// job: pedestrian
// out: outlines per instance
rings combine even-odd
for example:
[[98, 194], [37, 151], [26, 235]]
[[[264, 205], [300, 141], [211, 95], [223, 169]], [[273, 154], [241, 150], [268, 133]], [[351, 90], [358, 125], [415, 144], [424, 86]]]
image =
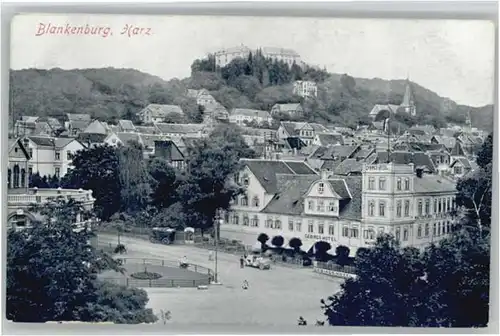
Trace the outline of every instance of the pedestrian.
[[208, 257], [209, 261], [212, 261], [213, 259], [213, 251], [209, 251], [209, 253]]
[[242, 288], [245, 290], [247, 290], [249, 287], [248, 281], [246, 280], [244, 280], [243, 283]]
[[243, 257], [240, 257], [240, 268], [244, 268], [244, 261], [245, 261]]

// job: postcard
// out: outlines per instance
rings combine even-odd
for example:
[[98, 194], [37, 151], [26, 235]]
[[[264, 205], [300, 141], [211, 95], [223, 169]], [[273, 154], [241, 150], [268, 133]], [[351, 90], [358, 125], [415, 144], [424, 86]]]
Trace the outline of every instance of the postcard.
[[493, 164], [495, 26], [490, 21], [452, 20], [225, 16], [170, 16], [21, 14], [12, 19], [9, 103], [6, 317], [13, 322], [142, 324], [141, 330], [160, 325], [167, 329], [224, 326], [235, 334], [251, 327], [267, 328], [350, 327], [485, 327], [489, 326]]

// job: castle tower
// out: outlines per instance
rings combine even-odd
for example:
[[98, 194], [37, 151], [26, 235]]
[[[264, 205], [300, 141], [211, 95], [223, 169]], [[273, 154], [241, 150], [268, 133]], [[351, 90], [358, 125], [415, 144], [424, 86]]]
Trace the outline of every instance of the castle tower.
[[416, 108], [414, 96], [411, 88], [411, 84], [408, 78], [407, 78], [405, 87], [405, 91], [404, 95], [403, 100], [400, 106], [401, 107], [403, 108], [405, 112], [413, 116], [415, 116], [417, 111], [416, 112]]

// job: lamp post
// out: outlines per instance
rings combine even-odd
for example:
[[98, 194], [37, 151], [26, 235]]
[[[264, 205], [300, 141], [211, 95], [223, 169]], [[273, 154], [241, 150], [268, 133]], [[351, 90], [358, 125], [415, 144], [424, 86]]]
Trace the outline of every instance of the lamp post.
[[222, 214], [219, 210], [218, 216], [217, 214], [216, 219], [214, 222], [215, 250], [215, 269], [214, 280], [214, 284], [219, 284], [218, 277], [218, 254], [219, 234], [219, 228], [223, 223], [223, 219]]

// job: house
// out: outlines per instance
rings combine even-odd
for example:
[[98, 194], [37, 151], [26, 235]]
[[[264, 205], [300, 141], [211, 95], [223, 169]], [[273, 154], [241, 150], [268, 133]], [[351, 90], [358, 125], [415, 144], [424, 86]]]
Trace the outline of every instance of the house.
[[316, 174], [306, 169], [304, 163], [294, 163], [300, 172], [289, 166], [289, 162], [257, 160], [253, 162], [244, 161], [242, 170], [235, 179], [245, 188], [246, 193], [234, 200], [229, 210], [225, 214], [221, 230], [222, 237], [239, 241], [246, 245], [254, 245], [255, 241], [260, 233], [265, 233], [270, 237], [281, 235], [285, 240], [284, 247], [293, 238], [299, 238], [303, 244], [301, 249], [306, 252], [312, 249], [314, 244], [319, 241], [330, 242], [333, 251], [339, 245], [348, 246], [353, 257], [359, 247], [369, 247], [374, 244], [378, 235], [384, 233], [393, 234], [403, 247], [414, 247], [422, 249], [432, 243], [448, 236], [453, 226], [452, 212], [456, 207], [455, 198], [457, 194], [454, 181], [435, 175], [426, 175], [415, 171], [413, 165], [383, 164], [364, 164], [360, 175], [354, 176], [335, 175], [324, 171], [320, 174]]
[[72, 167], [72, 158], [75, 153], [85, 148], [84, 144], [75, 138], [58, 138], [38, 136], [27, 137], [28, 141], [27, 149], [31, 158], [29, 162], [28, 171], [29, 175], [35, 173], [39, 173], [40, 175], [49, 177], [54, 175], [59, 178], [63, 177]]
[[430, 156], [428, 154], [421, 152], [397, 151], [390, 152], [389, 156], [387, 151], [377, 152], [377, 159], [375, 163], [379, 164], [388, 163], [392, 163], [402, 165], [407, 165], [412, 164], [415, 170], [420, 168], [424, 173], [431, 174], [437, 174], [438, 170]]
[[154, 157], [157, 157], [165, 159], [171, 165], [176, 168], [181, 170], [185, 168], [186, 162], [184, 155], [174, 142], [170, 140], [156, 140], [154, 143], [155, 148], [154, 151]]
[[129, 120], [124, 120], [122, 119], [118, 121], [118, 126], [119, 132], [135, 132], [137, 131], [135, 126], [134, 126], [133, 122]]
[[131, 142], [134, 142], [142, 146], [143, 145], [143, 141], [139, 133], [133, 132], [117, 132], [116, 135], [118, 137], [120, 146], [121, 145], [126, 146], [130, 145]]
[[455, 137], [443, 135], [433, 135], [431, 139], [431, 143], [434, 144], [441, 144], [445, 146], [448, 151], [451, 151], [455, 145], [457, 139]]
[[416, 116], [417, 112], [416, 102], [414, 96], [410, 81], [407, 78], [405, 85], [405, 89], [403, 99], [400, 105], [390, 104], [378, 104], [373, 107], [369, 114], [374, 120], [380, 115], [382, 111], [390, 113], [384, 117], [392, 116], [398, 113], [406, 113], [412, 116]]
[[265, 122], [271, 124], [273, 120], [271, 116], [267, 111], [251, 109], [241, 108], [235, 108], [230, 111], [229, 116], [229, 122], [242, 126], [246, 125], [248, 123], [256, 123], [260, 125]]
[[198, 90], [188, 89], [188, 91], [187, 95], [189, 98], [196, 99], [196, 101], [197, 105], [206, 106], [217, 104], [217, 102], [214, 97], [210, 94], [208, 90], [204, 89]]
[[116, 133], [112, 132], [108, 134], [92, 133], [81, 133], [75, 138], [86, 147], [89, 148], [106, 144], [113, 146], [118, 145], [119, 140], [116, 136]]
[[67, 115], [66, 113], [67, 120], [65, 123], [65, 127], [68, 132], [70, 136], [76, 136], [80, 133], [84, 131], [91, 122], [91, 116], [88, 114], [76, 114], [68, 113]]
[[233, 59], [240, 58], [246, 59], [250, 55], [251, 49], [246, 46], [242, 45], [234, 47], [221, 49], [213, 53], [216, 62], [216, 66], [223, 67], [230, 63]]
[[390, 114], [391, 115], [397, 114], [399, 107], [399, 105], [391, 104], [376, 104], [372, 109], [369, 114], [371, 117], [375, 118], [380, 112], [384, 111], [388, 111]]
[[7, 186], [8, 192], [12, 189], [28, 190], [29, 178], [30, 174], [29, 167], [29, 162], [31, 159], [28, 149], [28, 138], [17, 138], [15, 139], [8, 139], [8, 155], [7, 178]]
[[306, 161], [315, 166], [320, 167], [321, 170], [325, 170], [333, 172], [338, 164], [339, 164], [346, 159], [352, 158], [362, 149], [361, 146], [354, 146], [336, 145], [326, 147], [318, 147], [314, 152], [310, 154]]
[[468, 159], [464, 157], [458, 157], [454, 159], [454, 160], [449, 167], [450, 167], [451, 174], [456, 178], [461, 178], [472, 171], [473, 167]]
[[144, 156], [145, 158], [149, 158], [155, 155], [155, 141], [171, 140], [170, 139], [170, 137], [164, 135], [152, 134], [139, 134], [142, 140]]
[[310, 97], [317, 97], [318, 89], [317, 85], [315, 82], [311, 81], [306, 81], [298, 80], [300, 81], [295, 81], [293, 85], [293, 94], [296, 95], [303, 97], [309, 98]]
[[316, 123], [298, 122], [281, 122], [278, 128], [277, 133], [278, 138], [282, 139], [286, 139], [290, 137], [298, 137], [308, 146], [313, 145], [316, 134], [325, 133], [329, 133], [328, 129], [322, 125]]
[[314, 145], [321, 146], [325, 146], [325, 147], [333, 145], [342, 145], [344, 144], [343, 137], [341, 134], [331, 133], [318, 133], [320, 134], [316, 134], [314, 139], [312, 143]]
[[81, 133], [90, 134], [108, 134], [110, 130], [108, 125], [107, 124], [96, 119], [89, 123]]
[[[159, 132], [158, 128], [157, 128], [154, 126], [134, 126], [136, 132], [143, 134], [158, 134]], [[119, 131], [121, 130], [116, 130]]]
[[224, 106], [219, 103], [215, 103], [217, 104], [213, 104], [204, 106], [203, 117], [204, 118], [203, 123], [206, 124], [212, 124], [218, 122], [225, 122], [229, 120], [229, 114], [227, 110]]
[[159, 123], [163, 122], [166, 117], [170, 114], [175, 113], [182, 115], [184, 114], [183, 110], [179, 106], [175, 105], [151, 104], [150, 104], [138, 113], [139, 118], [142, 122], [146, 124], [155, 123]]
[[275, 104], [271, 109], [271, 114], [273, 117], [279, 115], [287, 115], [291, 117], [298, 117], [302, 116], [304, 112], [301, 104], [299, 103], [291, 103], [289, 104]]
[[208, 136], [211, 131], [211, 127], [203, 124], [183, 124], [161, 123], [155, 123], [154, 126], [156, 127], [158, 134], [165, 135], [173, 138], [178, 137], [197, 137], [199, 138], [203, 137]]

